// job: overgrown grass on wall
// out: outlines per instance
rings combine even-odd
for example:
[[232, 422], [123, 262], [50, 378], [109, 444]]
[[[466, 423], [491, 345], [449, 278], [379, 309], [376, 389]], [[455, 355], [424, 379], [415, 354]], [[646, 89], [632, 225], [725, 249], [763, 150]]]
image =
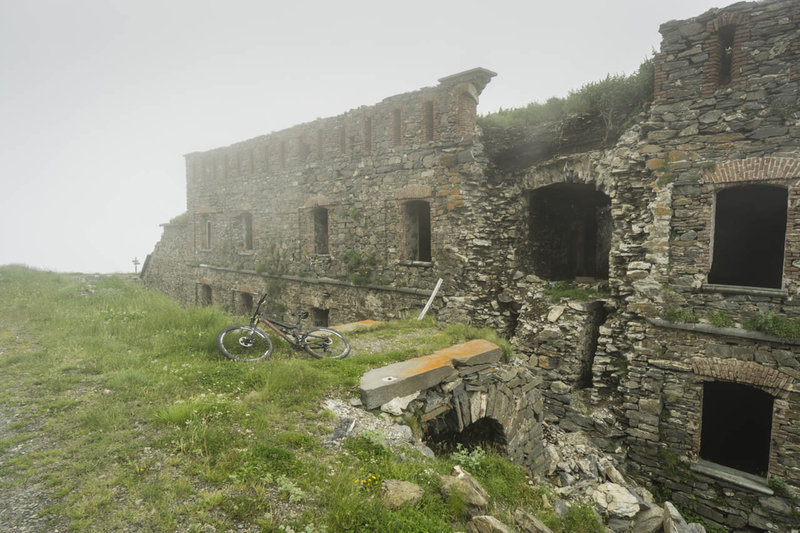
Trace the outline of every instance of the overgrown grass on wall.
[[503, 127], [517, 125], [532, 125], [548, 122], [558, 121], [570, 114], [597, 113], [603, 118], [608, 133], [619, 132], [629, 125], [629, 119], [644, 109], [654, 99], [654, 62], [652, 57], [643, 62], [632, 75], [608, 75], [604, 80], [588, 83], [578, 90], [571, 91], [566, 98], [552, 97], [544, 103], [533, 102], [522, 108], [502, 109], [479, 118], [480, 125], [486, 127]]

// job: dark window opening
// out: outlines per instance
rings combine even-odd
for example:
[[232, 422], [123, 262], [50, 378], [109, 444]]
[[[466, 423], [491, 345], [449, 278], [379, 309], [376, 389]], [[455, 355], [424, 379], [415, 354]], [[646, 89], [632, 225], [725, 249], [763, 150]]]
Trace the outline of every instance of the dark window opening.
[[431, 230], [430, 207], [427, 201], [416, 200], [406, 203], [405, 208], [406, 257], [406, 259], [414, 261], [431, 262]]
[[766, 185], [748, 185], [723, 189], [717, 193], [714, 226], [713, 258], [708, 283], [769, 288], [781, 288], [787, 218], [788, 189]]
[[567, 280], [583, 277], [601, 279], [608, 279], [612, 223], [610, 213], [610, 198], [589, 185], [575, 184], [554, 184], [531, 192], [529, 198], [529, 246], [528, 255], [536, 275], [546, 280]]
[[306, 142], [305, 137], [301, 136], [297, 138], [297, 143], [298, 149], [297, 151], [300, 161], [305, 161], [310, 153], [310, 148]]
[[329, 233], [328, 216], [328, 209], [320, 207], [312, 211], [314, 231], [314, 254], [329, 254], [329, 242], [328, 237]]
[[328, 327], [329, 323], [329, 309], [312, 308], [312, 318], [313, 326], [318, 327]]
[[718, 74], [718, 85], [723, 87], [731, 83], [733, 74], [733, 51], [735, 31], [735, 26], [728, 25], [720, 29], [718, 35], [718, 40], [720, 51], [720, 60]]
[[207, 217], [203, 217], [202, 222], [202, 248], [206, 250], [211, 250], [212, 231], [212, 227], [211, 220]]
[[760, 476], [766, 477], [769, 465], [770, 440], [772, 421], [773, 397], [766, 392], [741, 384], [726, 382], [710, 382], [703, 385], [703, 407], [700, 456], [704, 459], [739, 470]]
[[402, 131], [401, 118], [401, 110], [396, 108], [393, 112], [393, 145], [397, 146], [401, 144]]
[[198, 302], [200, 306], [209, 306], [213, 303], [212, 286], [205, 284], [201, 284], [199, 288], [199, 302]]
[[432, 141], [434, 138], [434, 113], [433, 102], [429, 101], [425, 102], [424, 111], [425, 133], [425, 141]]
[[237, 302], [237, 314], [241, 315], [250, 316], [253, 310], [253, 304], [254, 300], [252, 294], [244, 292], [239, 292]]
[[424, 439], [425, 443], [438, 455], [451, 453], [458, 450], [459, 445], [464, 449], [471, 451], [478, 447], [484, 450], [493, 450], [499, 453], [505, 453], [507, 445], [506, 439], [501, 425], [497, 420], [489, 418], [482, 418], [466, 427], [460, 432], [454, 430], [455, 424], [454, 419], [456, 415], [451, 411], [450, 415], [443, 418], [426, 432]]
[[373, 135], [372, 128], [373, 130], [372, 117], [366, 117], [364, 122], [363, 143], [363, 148], [365, 153], [369, 153], [372, 149], [373, 141]]
[[243, 247], [246, 250], [253, 250], [253, 231], [252, 214], [248, 212], [242, 213]]

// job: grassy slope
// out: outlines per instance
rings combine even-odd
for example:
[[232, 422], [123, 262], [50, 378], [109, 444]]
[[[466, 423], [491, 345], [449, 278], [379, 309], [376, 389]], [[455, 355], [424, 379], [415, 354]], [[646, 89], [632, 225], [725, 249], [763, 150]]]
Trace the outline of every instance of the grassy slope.
[[[171, 300], [119, 278], [51, 274], [13, 266], [0, 268], [0, 405], [22, 417], [0, 443], [0, 489], [38, 480], [52, 505], [43, 511], [73, 530], [203, 531], [236, 529], [273, 531], [286, 524], [298, 531], [447, 531], [464, 525], [459, 503], [440, 499], [438, 474], [450, 471], [455, 458], [400, 457], [369, 435], [347, 440], [343, 452], [321, 447], [336, 420], [319, 405], [328, 396], [355, 396], [359, 378], [366, 370], [479, 336], [497, 339], [490, 331], [457, 326], [441, 329], [432, 322], [395, 322], [369, 333], [353, 336], [354, 355], [342, 361], [313, 360], [279, 342], [270, 361], [256, 364], [233, 363], [219, 356], [214, 344], [215, 333], [224, 326], [241, 320], [214, 308], [181, 308]], [[519, 505], [538, 512], [554, 529], [585, 531], [596, 526], [581, 507], [563, 521], [542, 508], [541, 491], [530, 488], [522, 471], [503, 459], [490, 455], [471, 466], [493, 496], [493, 511], [500, 516]], [[380, 480], [389, 478], [411, 480], [426, 489], [421, 504], [398, 511], [383, 510], [377, 497]], [[41, 443], [28, 454], [13, 454], [14, 447], [27, 441]]]

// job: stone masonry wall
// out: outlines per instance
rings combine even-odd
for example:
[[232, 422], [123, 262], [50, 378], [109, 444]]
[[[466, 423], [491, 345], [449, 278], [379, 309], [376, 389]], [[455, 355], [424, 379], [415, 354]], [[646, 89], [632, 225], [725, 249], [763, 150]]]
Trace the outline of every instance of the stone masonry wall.
[[[579, 136], [582, 146], [543, 144], [535, 132], [522, 139], [495, 130], [482, 139], [474, 118], [478, 97], [494, 73], [478, 69], [441, 79], [438, 86], [388, 98], [380, 103], [226, 147], [187, 155], [187, 221], [167, 226], [142, 278], [189, 304], [211, 291], [211, 302], [235, 309], [238, 293], [270, 292], [275, 311], [300, 305], [328, 310], [331, 322], [400, 316], [420, 308], [438, 278], [446, 280], [434, 309], [441, 320], [463, 320], [495, 328], [514, 340], [523, 377], [539, 384], [546, 422], [586, 431], [629, 458], [631, 472], [711, 522], [742, 531], [782, 531], [799, 527], [797, 501], [770, 488], [769, 477], [800, 491], [800, 434], [792, 424], [800, 418], [800, 347], [795, 342], [748, 330], [755, 319], [774, 317], [800, 318], [800, 41], [800, 4], [795, 0], [743, 2], [661, 26], [662, 46], [655, 59], [655, 101], [612, 146], [596, 144], [597, 134]], [[766, 472], [748, 475], [709, 463], [701, 454], [706, 385], [723, 383], [767, 393], [773, 402]], [[555, 226], [537, 240], [550, 210], [531, 215], [531, 198], [547, 202], [552, 192], [577, 195], [572, 205], [599, 206], [598, 213], [578, 212], [558, 256], [608, 253], [608, 267], [560, 286], [557, 260], [549, 270], [534, 250], [564, 237]], [[759, 253], [735, 255], [722, 236], [728, 221], [748, 220], [757, 205], [770, 202], [779, 213], [761, 233], [748, 226], [757, 241], [784, 241], [781, 250], [771, 252], [773, 283], [750, 277], [741, 264], [759, 268]], [[735, 285], [715, 281], [721, 268], [739, 281]], [[724, 200], [737, 190], [747, 192], [738, 204]], [[489, 392], [465, 386], [465, 393]], [[785, 214], [786, 228], [775, 228]]]

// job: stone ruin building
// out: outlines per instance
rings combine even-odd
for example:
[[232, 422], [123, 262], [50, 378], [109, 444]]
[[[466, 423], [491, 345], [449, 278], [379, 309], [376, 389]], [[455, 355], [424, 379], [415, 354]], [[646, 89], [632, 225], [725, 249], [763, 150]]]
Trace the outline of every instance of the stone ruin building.
[[[800, 489], [800, 341], [773, 328], [752, 328], [751, 323], [781, 324], [800, 315], [800, 6], [797, 0], [743, 2], [661, 26], [662, 44], [655, 58], [654, 102], [616, 140], [597, 135], [598, 116], [569, 117], [556, 128], [478, 128], [476, 111], [479, 97], [496, 73], [480, 68], [441, 78], [435, 86], [387, 98], [379, 103], [227, 146], [186, 155], [187, 213], [169, 222], [141, 274], [145, 282], [187, 304], [214, 304], [239, 312], [249, 311], [257, 294], [268, 291], [273, 313], [300, 306], [313, 310], [315, 324], [401, 317], [421, 309], [439, 277], [445, 281], [432, 309], [440, 319], [492, 326], [513, 340], [526, 376], [535, 376], [544, 401], [544, 420], [568, 430], [583, 430], [611, 448], [626, 446], [628, 471], [711, 522], [742, 531], [784, 531], [799, 527], [798, 507], [790, 488]], [[583, 296], [552, 300], [553, 288], [572, 280]]]

